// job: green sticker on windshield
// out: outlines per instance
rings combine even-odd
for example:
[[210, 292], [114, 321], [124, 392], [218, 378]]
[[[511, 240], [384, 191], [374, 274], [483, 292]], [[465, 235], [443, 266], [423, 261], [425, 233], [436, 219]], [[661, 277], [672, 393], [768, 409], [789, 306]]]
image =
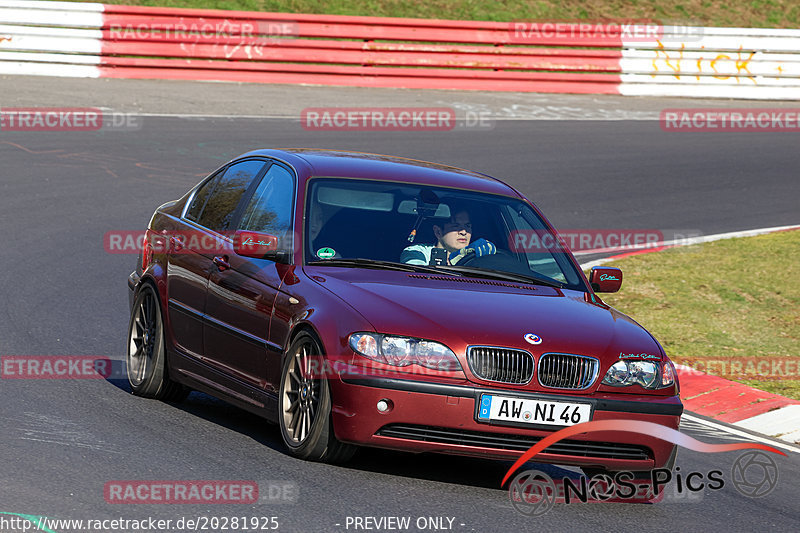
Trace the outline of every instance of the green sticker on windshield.
[[318, 250], [316, 253], [317, 256], [322, 259], [326, 259], [334, 257], [336, 254], [335, 250], [331, 248], [327, 247]]

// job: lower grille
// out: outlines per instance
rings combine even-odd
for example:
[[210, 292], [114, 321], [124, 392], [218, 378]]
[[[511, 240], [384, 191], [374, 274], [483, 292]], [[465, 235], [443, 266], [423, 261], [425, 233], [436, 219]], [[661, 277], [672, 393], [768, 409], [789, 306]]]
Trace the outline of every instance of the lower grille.
[[[471, 446], [503, 450], [525, 451], [541, 440], [541, 437], [494, 433], [406, 424], [391, 424], [381, 428], [375, 435], [379, 436], [427, 442]], [[546, 448], [543, 453], [592, 458], [632, 460], [650, 460], [650, 451], [647, 447], [628, 444], [570, 440], [562, 440]]]

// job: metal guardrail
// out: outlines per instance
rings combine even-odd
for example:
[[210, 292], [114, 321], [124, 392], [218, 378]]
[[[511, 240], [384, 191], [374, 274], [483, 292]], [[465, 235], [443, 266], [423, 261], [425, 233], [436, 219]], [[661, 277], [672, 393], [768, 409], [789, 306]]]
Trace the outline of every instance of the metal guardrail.
[[158, 8], [87, 3], [16, 0], [0, 0], [0, 74], [176, 79], [411, 88], [777, 99], [800, 99], [800, 30], [780, 30], [662, 26], [634, 27], [632, 32], [613, 32], [603, 25], [460, 21]]

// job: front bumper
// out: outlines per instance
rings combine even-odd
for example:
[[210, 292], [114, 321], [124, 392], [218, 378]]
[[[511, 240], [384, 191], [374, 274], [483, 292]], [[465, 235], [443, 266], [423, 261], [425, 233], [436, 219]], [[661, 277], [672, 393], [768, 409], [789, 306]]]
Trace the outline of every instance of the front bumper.
[[[593, 403], [593, 420], [617, 419], [647, 421], [677, 429], [683, 409], [678, 397], [636, 397], [632, 399], [620, 399], [618, 395], [578, 397], [567, 395], [524, 393], [462, 385], [451, 385], [382, 377], [340, 378], [330, 379], [334, 401], [332, 412], [334, 429], [337, 438], [342, 441], [362, 445], [416, 452], [434, 452], [502, 459], [515, 459], [540, 440], [562, 428], [499, 425], [475, 421], [476, 407], [481, 393], [499, 393], [565, 401], [576, 400]], [[646, 435], [606, 431], [580, 435], [554, 444], [536, 456], [536, 461], [541, 462], [637, 471], [662, 467], [667, 463], [675, 445]], [[379, 412], [376, 405], [383, 398], [394, 406], [387, 412]]]

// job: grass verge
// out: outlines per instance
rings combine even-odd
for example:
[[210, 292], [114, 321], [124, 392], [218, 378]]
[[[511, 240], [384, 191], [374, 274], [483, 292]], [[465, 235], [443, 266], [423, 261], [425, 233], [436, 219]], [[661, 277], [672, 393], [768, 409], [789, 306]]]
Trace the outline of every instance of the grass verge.
[[380, 16], [469, 20], [510, 21], [524, 19], [549, 20], [645, 19], [711, 26], [794, 28], [800, 27], [800, 4], [795, 0], [663, 0], [656, 2], [649, 0], [606, 0], [591, 2], [580, 0], [568, 0], [556, 2], [520, 0], [263, 0], [110, 0], [105, 3], [136, 5], [257, 11]]
[[[701, 358], [708, 360], [734, 358], [751, 363], [760, 359], [789, 358], [796, 363], [800, 360], [800, 229], [754, 237], [730, 239], [625, 258], [609, 264], [623, 269], [623, 285], [620, 293], [604, 295], [605, 302], [636, 319], [660, 341], [668, 355], [677, 362]], [[749, 379], [740, 381], [757, 388], [800, 400], [800, 380], [773, 377], [768, 379]]]

